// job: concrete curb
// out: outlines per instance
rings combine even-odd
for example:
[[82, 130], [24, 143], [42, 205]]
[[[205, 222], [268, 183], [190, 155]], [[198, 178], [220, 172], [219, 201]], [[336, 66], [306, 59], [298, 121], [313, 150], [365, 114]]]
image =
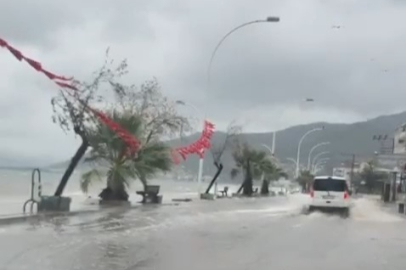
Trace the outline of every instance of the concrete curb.
[[50, 219], [56, 217], [66, 217], [75, 216], [83, 214], [87, 214], [98, 213], [103, 211], [103, 209], [99, 209], [101, 210], [85, 210], [81, 211], [63, 212], [50, 212], [35, 214], [27, 214], [0, 217], [0, 226], [14, 225], [15, 224], [22, 223], [26, 223], [37, 222]]
[[72, 211], [68, 212], [48, 212], [32, 214], [20, 214], [4, 216], [0, 216], [0, 226], [4, 226], [25, 223], [32, 223], [42, 221], [46, 221], [56, 217], [68, 217], [84, 215], [96, 214], [101, 213], [105, 213], [122, 209], [126, 209], [131, 210], [139, 209], [143, 207], [149, 207], [172, 206], [176, 206], [180, 204], [179, 202], [173, 202], [171, 203], [155, 204], [151, 204], [143, 205], [138, 203], [134, 205], [120, 206], [99, 206], [95, 209], [81, 210]]

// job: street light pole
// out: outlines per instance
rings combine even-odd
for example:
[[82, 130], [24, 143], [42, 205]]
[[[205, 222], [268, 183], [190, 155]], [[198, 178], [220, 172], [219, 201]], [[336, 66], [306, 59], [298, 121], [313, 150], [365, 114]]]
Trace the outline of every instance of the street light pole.
[[[204, 154], [202, 158], [199, 158], [199, 164], [198, 171], [197, 182], [198, 188], [197, 186], [198, 196], [200, 196], [201, 190], [201, 182], [203, 174], [204, 158]], [[190, 103], [187, 103], [181, 100], [177, 100], [176, 103], [177, 104], [190, 107], [201, 117], [202, 125], [202, 131], [204, 128], [204, 123], [205, 117], [204, 119], [203, 115], [197, 107]], [[204, 151], [203, 149], [202, 151]]]
[[324, 126], [319, 128], [315, 128], [311, 130], [310, 130], [303, 135], [299, 141], [298, 145], [296, 161], [296, 178], [300, 177], [299, 176], [299, 171], [300, 159], [300, 155], [301, 145], [306, 136], [307, 136], [312, 133], [317, 131], [321, 131], [324, 130]]
[[312, 171], [316, 171], [314, 170], [319, 166], [323, 165], [324, 164], [329, 160], [331, 159], [329, 158], [323, 158], [319, 160], [318, 160], [311, 169]]
[[272, 151], [273, 149], [267, 145], [266, 144], [262, 144], [263, 148], [264, 146], [268, 151], [269, 149], [270, 155], [271, 153], [270, 159], [271, 157], [272, 162], [278, 166], [280, 166], [279, 160], [274, 156]]
[[326, 145], [328, 145], [331, 143], [329, 142], [321, 142], [323, 143], [319, 143], [312, 147], [310, 151], [309, 150], [308, 161], [307, 168], [310, 172], [311, 168], [311, 156], [314, 151], [315, 150], [319, 147]]
[[297, 164], [297, 163], [295, 159], [293, 158], [286, 158], [286, 160], [291, 161], [293, 164], [294, 162], [295, 168]]
[[275, 150], [276, 144], [275, 146], [276, 140], [276, 131], [273, 131], [272, 142], [272, 153], [273, 157], [275, 154]]
[[[260, 23], [279, 22], [281, 18], [277, 17], [274, 17], [270, 16], [272, 17], [267, 17], [266, 19], [250, 21], [242, 24], [234, 28], [223, 36], [217, 44], [212, 53], [210, 59], [207, 69], [207, 93], [210, 87], [211, 79], [211, 70], [213, 62], [213, 61], [218, 50], [224, 41], [232, 34], [238, 30], [244, 27], [254, 24]], [[204, 154], [203, 156], [199, 161], [199, 168], [203, 166]], [[198, 178], [198, 182], [200, 183], [202, 176], [202, 171], [199, 170]], [[205, 108], [205, 115], [204, 119], [206, 118], [207, 114], [207, 108]], [[200, 194], [200, 189], [199, 191], [199, 196]]]
[[314, 168], [313, 168], [311, 173], [314, 175], [319, 171], [326, 165], [327, 161], [325, 161], [323, 162], [317, 163]]
[[323, 151], [325, 152], [321, 152], [314, 156], [316, 157], [313, 158], [312, 165], [312, 169], [317, 162], [318, 162], [317, 160], [320, 156], [331, 153], [328, 151]]
[[267, 145], [266, 144], [262, 144], [262, 146], [266, 148], [268, 151], [269, 149], [269, 151], [271, 154], [272, 156], [272, 152], [273, 153], [271, 148]]

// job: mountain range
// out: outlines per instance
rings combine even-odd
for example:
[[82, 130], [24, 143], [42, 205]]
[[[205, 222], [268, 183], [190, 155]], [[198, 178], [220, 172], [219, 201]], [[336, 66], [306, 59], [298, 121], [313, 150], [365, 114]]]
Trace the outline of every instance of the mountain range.
[[[406, 122], [406, 112], [396, 114], [381, 116], [366, 121], [347, 124], [340, 124], [320, 122], [303, 125], [293, 126], [276, 132], [275, 156], [283, 163], [295, 165], [286, 159], [291, 158], [296, 159], [299, 140], [305, 133], [312, 129], [320, 127], [324, 127], [323, 131], [319, 131], [308, 135], [303, 141], [301, 148], [300, 163], [306, 166], [310, 149], [315, 145], [321, 142], [328, 142], [331, 144], [319, 147], [313, 152], [313, 156], [321, 152], [328, 151], [331, 153], [321, 156], [330, 158], [326, 167], [327, 171], [331, 172], [332, 168], [343, 163], [350, 164], [353, 153], [356, 158], [356, 162], [367, 160], [382, 149], [382, 144], [386, 148], [392, 146], [392, 140], [395, 129]], [[267, 133], [245, 133], [241, 134], [244, 139], [255, 148], [269, 151], [262, 144], [272, 147], [272, 132]], [[231, 170], [234, 165], [230, 149], [225, 151], [222, 159], [226, 172]], [[184, 166], [188, 171], [197, 172], [198, 166], [198, 161], [196, 157], [192, 157], [184, 162]], [[215, 170], [214, 166], [210, 166], [213, 162], [211, 155], [207, 155], [205, 159], [204, 174], [212, 174]], [[223, 141], [225, 137], [225, 133], [221, 132], [216, 132], [213, 140], [213, 144]], [[373, 140], [374, 135], [387, 135], [387, 141], [382, 141]], [[184, 144], [186, 142], [191, 142], [197, 138], [197, 134], [182, 139]], [[180, 140], [171, 141], [171, 145], [180, 145]]]
[[[319, 127], [325, 127], [322, 131], [312, 133], [304, 138], [301, 149], [300, 163], [306, 165], [310, 149], [319, 142], [330, 142], [329, 145], [323, 146], [314, 151], [314, 155], [324, 151], [329, 151], [330, 153], [323, 156], [330, 158], [326, 167], [327, 171], [344, 162], [350, 162], [354, 153], [357, 161], [365, 160], [373, 156], [376, 151], [380, 151], [381, 143], [373, 139], [373, 135], [388, 135], [388, 139], [385, 144], [391, 144], [391, 139], [396, 128], [402, 125], [406, 120], [406, 112], [382, 116], [365, 121], [348, 124], [340, 124], [320, 122], [303, 125], [294, 126], [281, 130], [277, 131], [276, 140], [275, 155], [281, 163], [289, 164], [288, 158], [296, 159], [298, 144], [301, 137], [309, 130]], [[258, 149], [268, 150], [261, 145], [265, 144], [272, 147], [272, 132], [266, 133], [242, 133], [241, 137], [252, 146]], [[181, 168], [191, 173], [196, 173], [198, 170], [198, 157], [192, 156], [181, 164]], [[223, 155], [222, 160], [224, 167], [224, 172], [227, 173], [233, 168], [232, 149], [227, 149]], [[197, 139], [199, 134], [194, 134], [175, 140], [169, 141], [168, 144], [173, 147], [187, 144]], [[209, 152], [205, 159], [204, 174], [213, 174], [215, 170], [212, 157]], [[215, 132], [212, 139], [214, 144], [224, 141], [226, 134], [223, 132]], [[53, 164], [50, 168], [63, 168], [67, 166], [68, 162], [62, 162], [57, 164]]]

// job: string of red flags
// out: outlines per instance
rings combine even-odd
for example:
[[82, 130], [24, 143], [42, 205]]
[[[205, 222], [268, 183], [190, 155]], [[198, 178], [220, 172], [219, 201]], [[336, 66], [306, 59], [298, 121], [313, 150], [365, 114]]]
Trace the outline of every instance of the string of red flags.
[[125, 154], [132, 156], [139, 150], [140, 146], [140, 142], [130, 133], [125, 129], [123, 128], [117, 123], [111, 119], [105, 114], [88, 106], [86, 107], [97, 117], [99, 121], [103, 123], [108, 127], [123, 140], [126, 144], [128, 148], [128, 152]]
[[201, 158], [205, 157], [204, 156], [205, 151], [211, 147], [211, 139], [214, 133], [215, 125], [212, 123], [206, 120], [204, 124], [204, 127], [202, 132], [199, 138], [194, 142], [189, 145], [181, 147], [175, 148], [173, 152], [172, 153], [171, 152], [173, 161], [176, 165], [180, 163], [179, 159], [176, 154], [178, 154], [184, 159], [182, 160], [186, 160], [189, 155], [194, 154], [198, 155]]
[[72, 83], [73, 79], [71, 76], [70, 78], [55, 74], [43, 68], [41, 63], [25, 56], [22, 52], [12, 46], [6, 41], [4, 39], [0, 38], [0, 47], [2, 47], [6, 49], [19, 61], [24, 61], [26, 62], [33, 68], [37, 71], [42, 73], [51, 80], [59, 86], [63, 88], [74, 90], [78, 90], [77, 89]]
[[[48, 78], [54, 82], [59, 86], [65, 89], [77, 90], [77, 88], [72, 84], [73, 78], [70, 78], [55, 74], [43, 68], [40, 62], [34, 60], [27, 57], [21, 52], [12, 46], [7, 42], [3, 39], [0, 38], [0, 46], [9, 50], [9, 52], [13, 54], [17, 60], [22, 61], [22, 60], [26, 61], [29, 65], [39, 72], [45, 74]], [[97, 117], [97, 119], [111, 129], [118, 136], [126, 143], [127, 147], [128, 155], [133, 155], [139, 150], [140, 146], [140, 142], [129, 132], [123, 128], [117, 123], [111, 119], [105, 114], [88, 106], [81, 100], [76, 96], [75, 97], [76, 99]]]

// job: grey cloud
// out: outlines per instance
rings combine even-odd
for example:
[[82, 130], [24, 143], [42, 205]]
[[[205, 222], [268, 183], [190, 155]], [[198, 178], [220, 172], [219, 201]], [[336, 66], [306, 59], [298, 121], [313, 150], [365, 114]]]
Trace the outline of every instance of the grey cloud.
[[[406, 56], [402, 46], [406, 41], [403, 29], [406, 6], [398, 1], [302, 0], [271, 1], [267, 0], [247, 0], [207, 1], [191, 0], [111, 1], [105, 0], [80, 2], [76, 0], [65, 3], [50, 0], [32, 1], [0, 1], [0, 37], [40, 52], [38, 59], [51, 68], [80, 77], [87, 71], [89, 75], [102, 60], [105, 48], [110, 45], [112, 57], [127, 57], [131, 71], [128, 81], [139, 84], [144, 79], [157, 76], [166, 94], [175, 99], [183, 99], [194, 104], [223, 128], [233, 119], [252, 119], [258, 113], [258, 126], [281, 127], [293, 124], [314, 120], [337, 119], [341, 116], [344, 122], [402, 109], [406, 93], [403, 89]], [[20, 152], [54, 152], [60, 144], [60, 152], [69, 153], [76, 143], [70, 134], [66, 137], [50, 121], [51, 108], [48, 101], [57, 89], [23, 63], [17, 71], [7, 78], [7, 89], [0, 89], [0, 121], [10, 130], [7, 134], [7, 146]], [[269, 16], [281, 16], [281, 23], [253, 25], [234, 33], [220, 48], [213, 65], [211, 87], [207, 90], [206, 71], [211, 52], [218, 41], [227, 31], [244, 22]], [[301, 101], [308, 96], [314, 98], [317, 109], [301, 110]], [[34, 130], [32, 122], [40, 118], [36, 129], [30, 133], [12, 125], [26, 125]], [[4, 68], [13, 59], [2, 59]], [[333, 29], [332, 25], [341, 25], [341, 29]], [[27, 103], [18, 108], [18, 101]], [[271, 120], [279, 113], [279, 119]], [[34, 113], [41, 105], [41, 111]], [[71, 50], [68, 56], [62, 55]]]
[[[308, 9], [315, 7], [317, 12], [310, 12], [308, 20], [302, 22], [289, 15], [288, 9], [281, 12], [282, 22], [278, 25], [262, 26], [252, 26], [250, 30], [246, 29], [235, 34], [227, 40], [219, 51], [212, 70], [214, 81], [213, 86], [208, 95], [210, 104], [215, 105], [215, 99], [221, 100], [230, 99], [238, 109], [258, 104], [267, 104], [294, 103], [299, 99], [310, 96], [321, 102], [317, 105], [355, 111], [366, 114], [391, 112], [402, 106], [402, 101], [406, 96], [405, 92], [400, 90], [405, 81], [401, 76], [405, 69], [404, 65], [396, 63], [398, 59], [404, 59], [405, 54], [402, 48], [406, 38], [402, 33], [402, 26], [396, 23], [403, 19], [404, 5], [402, 10], [382, 1], [375, 1], [371, 6], [364, 2], [353, 4], [341, 1], [341, 14], [334, 10], [326, 3], [319, 5], [314, 0]], [[210, 51], [214, 46], [204, 42], [195, 51], [204, 52], [189, 60], [189, 68], [180, 75], [183, 83], [190, 83], [189, 88], [203, 91], [205, 76], [204, 67]], [[346, 27], [336, 31], [330, 28], [337, 20]], [[321, 18], [311, 16], [318, 12], [325, 12]], [[304, 13], [297, 17], [301, 19], [305, 18]], [[223, 34], [231, 28], [224, 28]], [[219, 101], [216, 106], [224, 106]], [[372, 62], [372, 57], [377, 60]], [[350, 16], [346, 11], [350, 10]]]
[[52, 41], [52, 34], [58, 31], [65, 26], [81, 22], [83, 18], [77, 11], [76, 7], [70, 3], [66, 2], [62, 3], [63, 2], [44, 0], [35, 1], [23, 0], [16, 1], [0, 1], [0, 9], [1, 13], [0, 20], [0, 32], [2, 37], [14, 42], [15, 43], [35, 45], [43, 45]]

